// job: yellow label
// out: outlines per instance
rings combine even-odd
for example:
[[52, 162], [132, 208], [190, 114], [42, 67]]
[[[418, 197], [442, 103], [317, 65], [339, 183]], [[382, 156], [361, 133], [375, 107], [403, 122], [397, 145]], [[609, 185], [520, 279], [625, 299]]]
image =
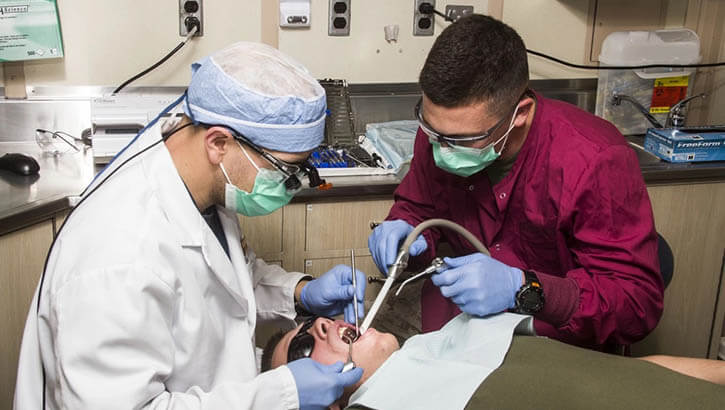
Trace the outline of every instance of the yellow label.
[[689, 80], [689, 76], [679, 76], [673, 77], [661, 78], [655, 79], [654, 87], [675, 87], [688, 86]]
[[689, 79], [689, 76], [677, 76], [673, 77], [659, 78], [654, 80], [654, 84], [652, 98], [649, 112], [652, 114], [658, 114], [667, 113], [672, 106], [686, 97]]

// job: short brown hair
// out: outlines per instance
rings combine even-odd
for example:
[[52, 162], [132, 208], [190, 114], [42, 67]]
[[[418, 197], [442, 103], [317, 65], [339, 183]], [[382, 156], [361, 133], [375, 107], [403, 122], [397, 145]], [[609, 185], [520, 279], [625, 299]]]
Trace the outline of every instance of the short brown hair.
[[529, 78], [526, 48], [521, 38], [513, 28], [491, 17], [478, 14], [474, 14], [460, 19], [445, 29], [436, 40], [428, 55], [420, 75], [419, 81], [423, 92], [434, 104], [446, 107], [456, 107], [473, 103], [492, 101], [498, 103], [494, 110], [501, 115], [512, 107], [528, 85]]

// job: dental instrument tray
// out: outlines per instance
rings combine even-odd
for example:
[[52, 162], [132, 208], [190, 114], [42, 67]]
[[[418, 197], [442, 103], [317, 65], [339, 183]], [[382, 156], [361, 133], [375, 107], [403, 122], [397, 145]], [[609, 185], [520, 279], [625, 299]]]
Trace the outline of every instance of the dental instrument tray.
[[649, 128], [645, 137], [644, 146], [645, 150], [669, 162], [677, 163], [686, 162], [719, 161], [725, 160], [725, 126], [717, 126], [713, 127], [656, 128]]
[[382, 175], [395, 173], [392, 168], [366, 139], [355, 134], [354, 121], [348, 85], [345, 80], [335, 79], [318, 80], [325, 90], [327, 98], [328, 113], [325, 124], [325, 139], [323, 144], [312, 152], [309, 158], [310, 162], [315, 166], [322, 177], [333, 176]]

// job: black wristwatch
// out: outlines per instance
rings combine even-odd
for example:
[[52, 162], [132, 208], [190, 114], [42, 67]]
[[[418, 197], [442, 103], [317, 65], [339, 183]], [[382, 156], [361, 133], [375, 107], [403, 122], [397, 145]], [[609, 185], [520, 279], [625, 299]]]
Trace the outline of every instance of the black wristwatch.
[[521, 287], [516, 294], [515, 304], [516, 302], [515, 312], [523, 314], [534, 314], [542, 310], [545, 301], [543, 289], [539, 280], [535, 273], [527, 270], [528, 271], [524, 271], [525, 278], [525, 282]]

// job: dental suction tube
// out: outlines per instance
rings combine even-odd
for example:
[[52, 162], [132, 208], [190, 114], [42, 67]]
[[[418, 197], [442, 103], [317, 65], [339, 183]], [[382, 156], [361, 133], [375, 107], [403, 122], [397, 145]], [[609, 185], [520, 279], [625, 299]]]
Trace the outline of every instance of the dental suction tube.
[[431, 219], [423, 222], [416, 227], [406, 238], [402, 245], [394, 263], [390, 267], [388, 276], [369, 311], [360, 327], [360, 334], [363, 334], [370, 326], [397, 277], [404, 271], [407, 266], [409, 255], [409, 247], [424, 230], [434, 226], [447, 228], [456, 232], [462, 236], [479, 252], [489, 256], [490, 254], [485, 246], [472, 234], [462, 226], [454, 222], [443, 219]]

